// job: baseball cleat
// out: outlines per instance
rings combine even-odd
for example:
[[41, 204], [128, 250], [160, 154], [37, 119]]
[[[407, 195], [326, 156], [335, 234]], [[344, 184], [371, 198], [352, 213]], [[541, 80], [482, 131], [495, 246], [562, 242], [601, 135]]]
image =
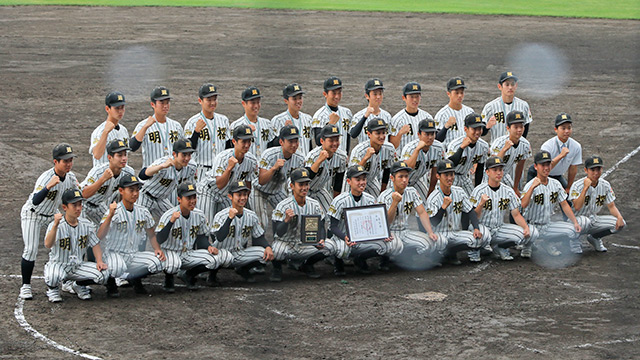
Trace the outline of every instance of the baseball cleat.
[[31, 286], [30, 284], [23, 284], [20, 290], [20, 292], [19, 297], [24, 300], [29, 300], [33, 299], [33, 296]]

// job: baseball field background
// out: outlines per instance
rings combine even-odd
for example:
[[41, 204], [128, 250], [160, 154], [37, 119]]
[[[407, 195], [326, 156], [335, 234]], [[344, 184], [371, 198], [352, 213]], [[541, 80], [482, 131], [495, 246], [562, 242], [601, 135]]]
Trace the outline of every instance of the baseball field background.
[[[640, 295], [639, 191], [640, 105], [639, 80], [640, 6], [637, 1], [444, 2], [377, 1], [134, 2], [145, 7], [116, 7], [130, 2], [0, 1], [4, 5], [30, 4], [34, 6], [0, 6], [0, 155], [4, 161], [0, 177], [0, 358], [83, 358], [360, 359], [490, 358], [495, 359], [624, 359], [640, 357]], [[130, 130], [151, 113], [148, 97], [153, 86], [166, 85], [172, 92], [170, 117], [182, 123], [199, 111], [196, 92], [202, 83], [213, 82], [220, 90], [218, 111], [233, 120], [241, 117], [240, 91], [254, 84], [264, 93], [261, 115], [269, 118], [283, 111], [282, 88], [289, 82], [299, 82], [306, 91], [303, 111], [310, 114], [323, 105], [322, 81], [331, 75], [340, 76], [345, 86], [342, 104], [355, 112], [365, 107], [363, 85], [370, 77], [380, 77], [386, 85], [383, 107], [393, 114], [402, 109], [401, 88], [409, 80], [423, 84], [422, 108], [433, 115], [447, 102], [445, 83], [452, 76], [463, 76], [468, 86], [464, 102], [477, 111], [498, 95], [497, 76], [508, 68], [521, 76], [517, 95], [530, 103], [534, 119], [528, 136], [535, 150], [553, 134], [553, 118], [563, 110], [574, 118], [574, 138], [583, 145], [583, 156], [599, 154], [629, 228], [606, 239], [607, 253], [595, 253], [586, 242], [584, 255], [552, 263], [541, 256], [507, 262], [486, 258], [483, 262], [414, 272], [399, 270], [362, 277], [348, 266], [346, 279], [334, 277], [328, 264], [317, 266], [324, 278], [313, 281], [292, 270], [285, 270], [283, 283], [273, 284], [259, 276], [257, 284], [245, 285], [233, 271], [221, 271], [222, 287], [163, 294], [160, 275], [146, 279], [150, 296], [136, 296], [131, 289], [121, 289], [121, 299], [107, 299], [102, 288], [95, 287], [94, 299], [86, 303], [66, 293], [62, 304], [49, 304], [41, 276], [48, 254], [40, 245], [33, 282], [35, 299], [27, 302], [17, 301], [22, 245], [19, 212], [37, 177], [51, 166], [51, 149], [59, 142], [69, 142], [79, 154], [73, 170], [82, 180], [92, 166], [88, 152], [90, 132], [105, 119], [104, 96], [111, 90], [123, 91], [128, 100], [123, 125]], [[130, 163], [139, 170], [141, 155], [133, 152]]]

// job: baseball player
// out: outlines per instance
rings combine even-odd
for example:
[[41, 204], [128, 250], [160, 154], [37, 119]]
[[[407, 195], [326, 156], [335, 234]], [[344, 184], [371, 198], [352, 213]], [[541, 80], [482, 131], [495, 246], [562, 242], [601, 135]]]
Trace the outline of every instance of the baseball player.
[[[110, 203], [108, 212], [104, 215], [97, 233], [98, 238], [103, 241], [104, 249], [104, 259], [110, 269], [110, 275], [106, 284], [108, 297], [119, 297], [119, 292], [115, 281], [116, 277], [124, 278], [133, 285], [134, 291], [139, 294], [146, 294], [147, 290], [142, 286], [141, 278], [150, 274], [154, 274], [163, 270], [163, 264], [166, 259], [165, 255], [157, 241], [154, 230], [155, 222], [149, 210], [135, 203], [139, 196], [141, 183], [137, 177], [127, 175], [121, 177], [119, 181], [119, 191], [122, 201]], [[154, 251], [139, 251], [139, 247], [143, 249], [148, 239]]]
[[363, 127], [371, 115], [377, 118], [384, 120], [387, 124], [391, 123], [392, 118], [390, 113], [380, 107], [383, 100], [385, 87], [380, 79], [375, 78], [367, 81], [365, 85], [365, 97], [368, 102], [368, 106], [355, 114], [352, 118], [351, 130], [349, 130], [351, 138], [357, 138], [359, 143], [364, 142], [368, 140], [366, 129], [363, 132]]
[[513, 189], [518, 196], [520, 196], [519, 185], [523, 172], [526, 159], [532, 157], [531, 146], [528, 140], [522, 136], [525, 128], [525, 114], [518, 110], [508, 113], [506, 121], [508, 134], [497, 138], [491, 143], [491, 153], [501, 158], [504, 165], [504, 175], [502, 178], [502, 182]]
[[419, 123], [424, 120], [433, 120], [433, 117], [427, 112], [419, 108], [421, 100], [421, 87], [419, 83], [415, 82], [409, 82], [404, 85], [402, 99], [406, 104], [405, 108], [394, 115], [391, 121], [389, 137], [389, 141], [401, 152], [408, 143], [418, 139]]
[[518, 79], [513, 72], [508, 71], [502, 73], [499, 78], [498, 87], [501, 93], [501, 95], [484, 106], [481, 114], [483, 119], [486, 123], [486, 128], [490, 134], [490, 142], [492, 143], [501, 136], [507, 135], [507, 128], [506, 119], [507, 115], [513, 111], [520, 111], [525, 117], [523, 136], [526, 138], [532, 118], [528, 102], [514, 96], [517, 89]]
[[[386, 141], [387, 131], [387, 124], [383, 119], [373, 118], [367, 124], [367, 134], [370, 139], [359, 144], [352, 150], [348, 165], [361, 165], [368, 171], [366, 192], [376, 197], [385, 190], [389, 179], [391, 165], [396, 159], [395, 147], [390, 143]], [[343, 184], [343, 191], [347, 187]], [[382, 179], [379, 178], [382, 173]]]
[[242, 125], [249, 126], [254, 137], [254, 141], [251, 145], [250, 151], [256, 158], [260, 158], [262, 153], [269, 147], [277, 146], [277, 131], [272, 125], [271, 121], [265, 118], [259, 117], [259, 113], [261, 106], [261, 100], [262, 96], [259, 89], [255, 87], [247, 87], [242, 93], [242, 105], [245, 112], [243, 116], [235, 121], [231, 125], [231, 131]]
[[342, 81], [338, 78], [333, 76], [325, 80], [323, 87], [323, 95], [326, 99], [326, 103], [319, 109], [314, 114], [312, 122], [312, 134], [317, 146], [320, 145], [321, 130], [325, 125], [329, 124], [338, 126], [341, 135], [340, 148], [347, 154], [351, 148], [350, 145], [350, 136], [349, 132], [351, 127], [353, 116], [351, 110], [345, 107], [339, 105], [342, 98]]
[[[603, 166], [603, 160], [598, 156], [592, 156], [585, 161], [585, 168], [586, 176], [573, 183], [569, 196], [569, 199], [573, 201], [573, 207], [577, 216], [584, 216], [589, 218], [589, 224], [582, 229], [582, 234], [587, 234], [587, 241], [599, 252], [606, 252], [607, 248], [602, 244], [602, 237], [618, 232], [627, 225], [614, 202], [616, 197], [609, 182], [601, 178]], [[611, 215], [598, 215], [603, 206], [606, 205]]]
[[[445, 151], [444, 145], [435, 139], [436, 128], [434, 120], [421, 120], [416, 128], [417, 132], [418, 138], [409, 142], [402, 150], [401, 157], [406, 164], [414, 170], [409, 173], [409, 186], [414, 187], [418, 192], [422, 199], [427, 199], [429, 194], [434, 190], [437, 180], [435, 166], [437, 162], [444, 159]], [[428, 184], [423, 180], [428, 177], [429, 181]]]
[[198, 197], [198, 208], [204, 211], [208, 218], [209, 223], [212, 224], [216, 213], [231, 205], [228, 196], [228, 185], [234, 181], [243, 180], [250, 184], [257, 176], [258, 166], [256, 157], [253, 153], [249, 152], [254, 136], [250, 127], [246, 125], [240, 125], [233, 130], [233, 141], [234, 148], [225, 150], [218, 154], [214, 161], [214, 167], [205, 174], [205, 178], [197, 185]]
[[312, 141], [311, 128], [312, 116], [301, 111], [303, 104], [303, 96], [305, 93], [300, 85], [295, 82], [286, 86], [283, 91], [283, 95], [284, 101], [287, 106], [287, 110], [273, 117], [271, 121], [273, 128], [277, 130], [282, 128], [287, 125], [294, 125], [300, 132], [300, 142], [296, 152], [304, 157], [308, 154], [312, 147]]
[[[522, 246], [521, 257], [526, 258], [531, 258], [531, 244], [537, 237], [537, 232], [532, 236], [528, 225], [519, 210], [520, 200], [513, 189], [502, 182], [505, 164], [500, 157], [492, 156], [487, 159], [486, 166], [487, 182], [483, 182], [474, 189], [470, 199], [471, 203], [475, 206], [475, 211], [480, 223], [486, 227], [491, 233], [491, 245], [494, 253], [504, 260], [514, 260], [509, 251], [509, 247]], [[517, 225], [505, 223], [504, 218], [508, 211]]]
[[[556, 243], [569, 241], [570, 248], [573, 253], [582, 253], [579, 237], [582, 227], [588, 226], [588, 219], [583, 216], [576, 217], [567, 201], [567, 194], [558, 180], [549, 177], [549, 173], [551, 169], [552, 155], [546, 151], [541, 151], [534, 156], [534, 165], [538, 175], [526, 184], [523, 190], [522, 200], [523, 215], [531, 227], [537, 230], [539, 238], [544, 239], [543, 246], [550, 255], [557, 256], [562, 253], [557, 249]], [[565, 215], [570, 219], [571, 223], [563, 221], [551, 221], [555, 206], [559, 204]]]
[[[256, 282], [250, 270], [258, 264], [262, 265], [273, 259], [273, 252], [264, 235], [264, 229], [256, 213], [251, 210], [245, 208], [251, 191], [246, 182], [242, 180], [232, 182], [229, 187], [229, 197], [231, 201], [231, 206], [222, 210], [216, 214], [213, 224], [213, 228], [216, 240], [213, 244], [220, 249], [221, 256], [225, 256], [222, 266], [235, 268], [237, 273], [250, 283]], [[217, 270], [213, 270], [210, 274], [208, 282], [212, 284], [217, 284], [216, 276]], [[248, 245], [251, 240], [251, 246]]]
[[150, 104], [154, 111], [154, 115], [150, 116], [145, 120], [140, 121], [134, 129], [133, 136], [130, 141], [130, 148], [135, 152], [142, 146], [142, 167], [149, 167], [153, 162], [162, 157], [171, 155], [172, 144], [178, 140], [183, 133], [183, 129], [180, 123], [171, 119], [167, 116], [170, 108], [170, 96], [169, 89], [161, 86], [153, 89], [150, 96], [151, 101]]
[[197, 175], [199, 179], [203, 178], [206, 172], [212, 169], [214, 159], [217, 154], [232, 146], [228, 118], [224, 115], [215, 112], [218, 104], [218, 92], [217, 87], [212, 84], [205, 84], [200, 87], [198, 101], [201, 106], [201, 111], [189, 119], [185, 125], [184, 130], [184, 137], [190, 139], [196, 151], [193, 155], [193, 159], [197, 165]]
[[[454, 181], [454, 185], [462, 188], [469, 196], [472, 192], [474, 187], [482, 181], [484, 170], [484, 164], [488, 156], [489, 150], [489, 146], [486, 141], [480, 138], [484, 124], [479, 114], [471, 113], [465, 117], [465, 124], [464, 129], [467, 134], [455, 139], [449, 143], [447, 153], [448, 158], [454, 162], [456, 175]], [[472, 181], [470, 175], [474, 170], [474, 181]]]
[[291, 171], [296, 168], [304, 166], [305, 158], [296, 152], [299, 146], [300, 130], [293, 125], [286, 125], [280, 129], [279, 138], [280, 146], [269, 148], [263, 153], [259, 163], [259, 174], [257, 179], [252, 184], [253, 191], [250, 196], [250, 207], [256, 212], [262, 224], [268, 224], [269, 218], [267, 208], [268, 203], [273, 209], [282, 200], [289, 196], [288, 189], [285, 187]]
[[71, 170], [73, 165], [73, 159], [75, 155], [70, 145], [63, 143], [55, 146], [52, 152], [54, 166], [40, 175], [35, 184], [33, 191], [23, 206], [20, 212], [22, 233], [24, 248], [21, 261], [22, 283], [19, 298], [27, 300], [32, 299], [31, 279], [38, 249], [38, 240], [40, 236], [41, 227], [46, 226], [51, 222], [60, 205], [63, 192], [67, 189], [76, 189], [79, 185], [75, 175]]
[[[108, 266], [102, 260], [102, 253], [96, 233], [95, 225], [85, 219], [80, 218], [82, 210], [82, 202], [83, 198], [79, 189], [66, 189], [62, 195], [62, 207], [64, 214], [58, 213], [54, 214], [54, 221], [49, 224], [44, 242], [46, 248], [51, 249], [49, 256], [49, 261], [45, 264], [44, 271], [45, 282], [48, 287], [47, 295], [50, 302], [61, 302], [60, 284], [64, 281], [73, 281], [72, 288], [79, 298], [83, 300], [91, 300], [91, 292], [85, 285], [96, 284], [104, 285], [109, 275]], [[83, 261], [85, 252], [89, 246], [93, 247], [96, 258], [96, 262]]]
[[[290, 175], [292, 195], [279, 203], [273, 213], [272, 218], [275, 239], [272, 245], [274, 257], [272, 262], [273, 268], [270, 278], [271, 281], [278, 282], [282, 280], [282, 262], [286, 260], [302, 261], [303, 265], [299, 268], [310, 278], [318, 278], [322, 276], [314, 270], [314, 264], [331, 254], [324, 247], [324, 241], [326, 237], [325, 220], [325, 214], [319, 202], [307, 196], [310, 182], [309, 171], [303, 167], [292, 171]], [[301, 234], [300, 226], [303, 215], [320, 215], [319, 232], [319, 242], [315, 245], [303, 245], [300, 240]]]
[[332, 200], [342, 189], [347, 163], [347, 155], [345, 151], [339, 148], [341, 135], [338, 126], [327, 124], [322, 129], [320, 135], [320, 142], [321, 146], [312, 149], [306, 157], [305, 164], [310, 173], [311, 181], [308, 196], [320, 202], [323, 209], [328, 209]]
[[[426, 208], [429, 215], [434, 232], [446, 241], [445, 258], [452, 264], [459, 266], [460, 262], [457, 258], [457, 252], [468, 250], [469, 260], [475, 262], [481, 262], [480, 250], [491, 242], [491, 235], [487, 228], [478, 221], [477, 214], [473, 209], [469, 197], [463, 189], [454, 185], [455, 171], [455, 164], [450, 160], [446, 159], [437, 163], [437, 175], [439, 186], [430, 195], [426, 203]], [[463, 229], [462, 224], [463, 215], [469, 218], [470, 225], [468, 230]]]
[[125, 108], [126, 102], [123, 94], [117, 91], [106, 94], [105, 103], [105, 110], [107, 113], [107, 119], [94, 130], [91, 135], [91, 143], [89, 148], [89, 152], [92, 157], [94, 166], [107, 162], [106, 146], [110, 141], [117, 140], [122, 140], [127, 146], [129, 141], [129, 134], [127, 129], [120, 123], [125, 113]]
[[473, 109], [463, 104], [465, 89], [467, 88], [462, 78], [458, 77], [454, 77], [447, 82], [447, 94], [450, 102], [438, 111], [435, 116], [436, 126], [439, 130], [435, 138], [446, 146], [455, 139], [465, 135], [464, 127], [465, 123], [465, 118], [470, 114], [474, 113]]

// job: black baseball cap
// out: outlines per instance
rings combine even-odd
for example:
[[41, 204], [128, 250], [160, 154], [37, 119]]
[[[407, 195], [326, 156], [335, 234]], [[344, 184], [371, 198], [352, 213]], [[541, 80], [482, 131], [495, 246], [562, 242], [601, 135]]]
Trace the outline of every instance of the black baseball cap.
[[283, 140], [288, 139], [298, 139], [300, 135], [299, 130], [296, 126], [292, 125], [287, 125], [280, 129], [279, 136], [279, 138]]
[[381, 80], [377, 78], [373, 78], [373, 79], [368, 80], [365, 85], [365, 92], [368, 94], [370, 91], [378, 89], [385, 89]]
[[447, 85], [447, 91], [455, 90], [456, 89], [462, 88], [466, 89], [467, 88], [465, 84], [463, 79], [460, 77], [455, 77], [448, 80]]
[[337, 77], [333, 76], [325, 80], [323, 88], [324, 88], [324, 91], [328, 91], [333, 90], [340, 88], [342, 88], [342, 83], [340, 79]]
[[305, 168], [298, 168], [292, 171], [290, 176], [291, 182], [295, 182], [299, 183], [304, 182], [308, 182], [312, 180], [309, 177], [309, 170]]
[[387, 130], [387, 123], [383, 120], [380, 118], [373, 118], [367, 122], [367, 128], [366, 128], [368, 132], [371, 132], [382, 129]]
[[476, 113], [469, 113], [465, 118], [465, 127], [472, 128], [480, 127], [484, 127], [485, 125], [480, 115]]
[[196, 194], [196, 188], [194, 184], [190, 182], [184, 182], [179, 185], [177, 189], [177, 193], [178, 197], [186, 197], [191, 196]]
[[262, 98], [263, 97], [260, 92], [260, 90], [256, 87], [252, 86], [247, 88], [242, 92], [242, 101], [246, 101], [251, 100], [258, 98]]
[[250, 192], [250, 188], [247, 186], [247, 182], [244, 180], [240, 180], [238, 181], [233, 181], [229, 186], [229, 193], [234, 193], [239, 192], [243, 190], [249, 190]]
[[448, 172], [453, 172], [455, 168], [454, 162], [448, 159], [445, 159], [438, 162], [437, 165], [436, 170], [437, 168], [437, 173], [440, 174]]
[[208, 83], [202, 85], [199, 90], [199, 98], [203, 99], [204, 98], [212, 97], [213, 96], [218, 95], [217, 87], [212, 84]]
[[505, 164], [501, 158], [497, 156], [490, 156], [485, 163], [485, 168], [488, 169], [496, 167], [503, 167], [506, 165]]
[[186, 138], [182, 137], [173, 143], [173, 152], [180, 153], [192, 153], [196, 151], [193, 147], [192, 141]]
[[346, 174], [347, 178], [351, 178], [360, 176], [361, 175], [366, 175], [369, 173], [368, 172], [363, 166], [359, 165], [353, 165], [355, 166], [350, 166], [347, 170]]
[[555, 119], [555, 127], [557, 127], [561, 125], [561, 124], [568, 123], [566, 122], [572, 123], [572, 119], [571, 119], [570, 115], [563, 112], [563, 113], [558, 114]]
[[286, 99], [301, 94], [305, 94], [300, 85], [296, 83], [294, 83], [287, 85], [283, 90], [283, 97]]
[[126, 150], [128, 151], [132, 149], [126, 144], [124, 140], [116, 139], [111, 141], [107, 144], [107, 145], [106, 149], [108, 154], [111, 155]]
[[551, 154], [547, 151], [544, 151], [544, 150], [535, 154], [534, 158], [534, 162], [535, 164], [539, 164], [544, 163], [551, 162], [552, 160]]
[[321, 138], [335, 137], [341, 135], [339, 127], [335, 125], [331, 124], [327, 124], [322, 128], [321, 133]]
[[518, 79], [514, 74], [513, 72], [509, 71], [502, 73], [499, 78], [499, 84], [501, 84], [505, 81], [509, 79], [514, 79], [517, 83]]
[[66, 143], [62, 143], [55, 146], [52, 151], [53, 159], [60, 160], [64, 160], [72, 158], [77, 156], [77, 155], [73, 153], [72, 147], [68, 144]]
[[437, 130], [435, 126], [435, 122], [432, 120], [426, 120], [426, 119], [420, 121], [418, 127], [420, 132], [436, 132]]
[[122, 188], [130, 187], [136, 185], [141, 185], [142, 183], [136, 176], [132, 175], [123, 174], [119, 181], [119, 187]]
[[117, 107], [126, 104], [124, 95], [121, 93], [116, 91], [110, 93], [106, 95], [105, 100], [105, 105], [109, 106], [110, 107]]
[[589, 169], [597, 167], [604, 167], [602, 158], [596, 155], [590, 157], [585, 160], [585, 168]]
[[159, 101], [169, 99], [171, 99], [169, 89], [163, 86], [161, 86], [153, 89], [150, 96], [151, 101]]
[[403, 86], [403, 95], [414, 94], [421, 94], [421, 86], [419, 83], [415, 82], [409, 82]]
[[63, 192], [62, 197], [62, 204], [68, 204], [78, 202], [84, 200], [82, 196], [81, 191], [78, 189], [67, 189]]
[[234, 129], [233, 134], [233, 138], [236, 139], [253, 139], [253, 133], [250, 127], [246, 125], [239, 125]]
[[508, 126], [518, 123], [525, 123], [526, 121], [524, 113], [521, 111], [515, 110], [510, 112], [507, 116], [506, 121]]
[[396, 161], [391, 165], [391, 169], [390, 170], [391, 174], [394, 174], [400, 171], [405, 170], [409, 172], [413, 171], [413, 168], [409, 167], [404, 161]]

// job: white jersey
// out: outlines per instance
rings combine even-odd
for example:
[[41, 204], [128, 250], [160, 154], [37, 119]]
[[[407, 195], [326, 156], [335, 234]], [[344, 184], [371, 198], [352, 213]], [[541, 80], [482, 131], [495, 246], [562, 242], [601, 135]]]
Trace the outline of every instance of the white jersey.
[[[337, 114], [338, 114], [340, 118], [336, 124], [338, 127], [341, 134], [340, 149], [348, 153], [347, 145], [350, 141], [350, 137], [349, 130], [351, 129], [353, 116], [351, 110], [342, 106], [338, 106]], [[311, 129], [317, 128], [319, 132], [325, 125], [329, 124], [329, 117], [332, 111], [326, 103], [314, 113], [312, 121]]]
[[269, 170], [273, 167], [278, 159], [284, 159], [285, 163], [272, 177], [266, 184], [260, 185], [256, 179], [254, 187], [264, 193], [273, 194], [280, 192], [287, 191], [285, 187], [289, 178], [291, 171], [297, 168], [304, 166], [304, 159], [300, 154], [295, 153], [288, 159], [284, 158], [284, 155], [280, 146], [267, 149], [263, 154], [259, 162], [259, 169]]
[[368, 193], [363, 192], [358, 202], [356, 201], [350, 190], [347, 192], [342, 192], [332, 200], [330, 207], [328, 208], [327, 215], [340, 221], [339, 224], [339, 228], [343, 233], [347, 234], [346, 227], [346, 222], [344, 214], [344, 210], [347, 208], [367, 206], [375, 204], [376, 200], [374, 196]]
[[[318, 173], [310, 182], [310, 191], [318, 191], [332, 185], [333, 180], [337, 173], [345, 172], [347, 167], [347, 155], [344, 150], [338, 149], [331, 158], [325, 159], [320, 165]], [[323, 150], [322, 147], [316, 147], [307, 154], [305, 162], [306, 167], [310, 168], [319, 156], [319, 153]]]
[[[553, 215], [555, 206], [567, 199], [567, 195], [559, 181], [549, 177], [546, 185], [542, 184], [539, 185], [534, 189], [528, 206], [524, 208], [523, 215], [528, 222], [535, 225], [545, 225], [550, 223], [552, 214]], [[535, 178], [526, 184], [522, 192], [522, 198], [532, 185]]]
[[[195, 183], [196, 167], [195, 161], [189, 161], [188, 165], [178, 170], [173, 166], [160, 170], [149, 179], [145, 181], [141, 188], [141, 192], [145, 192], [157, 199], [165, 199], [174, 194], [179, 184], [187, 181]], [[166, 162], [169, 158], [167, 155], [156, 160], [151, 166], [161, 165]]]
[[[253, 238], [257, 238], [263, 235], [265, 231], [260, 222], [258, 217], [254, 211], [245, 208], [242, 215], [236, 215], [231, 221], [229, 228], [229, 232], [226, 238], [222, 239], [218, 239], [216, 244], [218, 248], [233, 251], [245, 249], [249, 246], [249, 242]], [[212, 231], [217, 231], [222, 227], [229, 217], [229, 213], [230, 207], [227, 207], [216, 214], [214, 220]]]
[[44, 189], [55, 173], [53, 167], [40, 175], [35, 184], [33, 191], [23, 206], [23, 209], [32, 209], [35, 213], [47, 216], [51, 216], [58, 212], [58, 209], [62, 202], [62, 195], [66, 189], [78, 189], [79, 185], [76, 177], [73, 172], [69, 172], [65, 175], [64, 180], [55, 185], [49, 190], [44, 199], [40, 204], [34, 205], [32, 201], [34, 195]]
[[307, 197], [303, 206], [299, 205], [293, 196], [291, 196], [277, 204], [272, 215], [272, 221], [283, 221], [284, 223], [286, 210], [291, 209], [294, 211], [295, 216], [290, 221], [287, 232], [281, 237], [276, 234], [274, 239], [293, 244], [300, 243], [300, 233], [301, 215], [320, 215], [322, 221], [325, 219], [325, 213], [320, 204], [317, 200]]
[[549, 176], [560, 176], [566, 173], [570, 166], [574, 165], [578, 166], [582, 164], [582, 148], [580, 144], [572, 138], [569, 138], [566, 143], [562, 143], [557, 136], [556, 136], [543, 143], [540, 150], [548, 151], [553, 159], [561, 153], [563, 147], [567, 147], [569, 149], [569, 153], [556, 164], [551, 170]]
[[[59, 223], [56, 233], [56, 240], [49, 254], [49, 262], [68, 264], [78, 264], [83, 261], [87, 247], [92, 247], [98, 244], [99, 240], [96, 234], [96, 227], [91, 221], [81, 218], [78, 219], [78, 224], [74, 226], [69, 225], [64, 216]], [[55, 222], [51, 222], [47, 229], [47, 234], [53, 227]]]
[[[173, 151], [173, 143], [179, 139], [183, 133], [183, 128], [178, 122], [167, 117], [164, 123], [155, 122], [146, 130], [145, 135], [141, 144], [143, 162], [141, 167], [148, 167], [156, 160], [161, 157], [171, 155]], [[133, 138], [139, 133], [148, 119], [144, 119], [138, 123], [133, 132]]]
[[427, 112], [419, 108], [416, 115], [410, 115], [405, 108], [394, 115], [391, 121], [391, 123], [389, 135], [397, 136], [399, 131], [401, 130], [404, 125], [410, 125], [410, 131], [402, 136], [398, 148], [400, 153], [408, 143], [418, 139], [419, 123], [423, 120], [433, 120], [433, 117]]
[[[575, 216], [582, 216], [591, 217], [597, 215], [604, 205], [608, 205], [616, 200], [615, 194], [610, 184], [607, 180], [600, 178], [596, 186], [590, 186], [586, 193], [584, 203], [581, 209], [575, 212]], [[569, 200], [573, 200], [579, 197], [584, 188], [584, 178], [581, 178], [573, 183], [569, 195]]]
[[[357, 138], [359, 143], [365, 142], [365, 141], [369, 140], [366, 130], [366, 126], [368, 121], [373, 118], [379, 118], [385, 121], [386, 124], [391, 124], [392, 118], [391, 114], [384, 109], [380, 109], [380, 113], [376, 115], [372, 114], [365, 120], [365, 123], [360, 133]], [[350, 128], [354, 128], [362, 118], [366, 112], [367, 108], [364, 108], [353, 115]]]
[[[367, 176], [367, 181], [370, 182], [381, 177], [383, 170], [390, 168], [392, 164], [396, 159], [395, 147], [389, 142], [385, 141], [378, 152], [372, 155], [363, 166], [368, 173]], [[365, 156], [370, 145], [370, 140], [360, 143], [352, 150], [348, 165], [350, 166], [360, 164], [360, 162]]]
[[[516, 167], [519, 161], [529, 159], [532, 155], [530, 142], [525, 137], [521, 137], [517, 145], [511, 146], [505, 153], [502, 159], [502, 163], [505, 163], [504, 172], [505, 176], [502, 181], [506, 183], [507, 174], [511, 179], [511, 183], [513, 181]], [[492, 142], [490, 151], [492, 155], [498, 155], [504, 146], [505, 142], [509, 139], [509, 135], [505, 135], [496, 139]]]
[[480, 223], [492, 229], [502, 226], [504, 222], [505, 215], [515, 209], [520, 207], [520, 200], [512, 188], [504, 184], [500, 184], [497, 190], [493, 190], [485, 181], [474, 189], [470, 199], [473, 206], [477, 206], [484, 193], [490, 198], [484, 204], [482, 210], [482, 214], [479, 219]]
[[[461, 218], [463, 212], [466, 213], [470, 212], [474, 208], [468, 196], [462, 188], [457, 186], [452, 186], [450, 196], [452, 202], [445, 210], [444, 216], [437, 226], [432, 226], [434, 232], [439, 233], [466, 230], [462, 228]], [[438, 185], [436, 188], [429, 196], [425, 207], [429, 216], [434, 216], [442, 206], [444, 198], [445, 197], [440, 187]]]
[[498, 138], [507, 134], [507, 129], [506, 118], [509, 113], [513, 111], [521, 111], [525, 116], [525, 124], [528, 124], [532, 122], [532, 117], [528, 103], [521, 99], [514, 97], [513, 101], [509, 104], [504, 102], [501, 96], [484, 105], [481, 115], [483, 120], [486, 124], [491, 116], [495, 116], [496, 123], [489, 131], [491, 138], [490, 142], [493, 143]]
[[[435, 139], [433, 143], [425, 153], [424, 149], [420, 151], [413, 171], [409, 175], [409, 185], [413, 186], [416, 182], [420, 180], [427, 174], [430, 169], [436, 165], [438, 161], [443, 160], [445, 155], [445, 150], [444, 145]], [[410, 142], [402, 149], [401, 156], [401, 160], [406, 160], [410, 159], [420, 141], [421, 140], [417, 139]]]
[[229, 163], [229, 159], [235, 155], [235, 149], [231, 148], [219, 153], [214, 160], [214, 167], [205, 174], [205, 179], [198, 184], [200, 192], [208, 191], [220, 197], [227, 197], [229, 185], [233, 182], [242, 180], [250, 182], [257, 178], [257, 159], [252, 153], [248, 152], [245, 154], [242, 162], [238, 162], [232, 170], [227, 184], [223, 189], [219, 189], [216, 184], [216, 177], [223, 175]]
[[196, 125], [199, 119], [203, 119], [206, 125], [200, 132], [197, 146], [192, 159], [199, 165], [206, 166], [210, 168], [213, 166], [213, 161], [216, 155], [226, 149], [226, 143], [231, 137], [228, 118], [222, 114], [214, 113], [213, 119], [209, 119], [201, 112], [189, 118], [185, 125], [184, 130], [184, 137], [190, 139], [195, 131]]
[[[115, 195], [118, 194], [119, 180], [121, 175], [130, 176], [135, 176], [135, 170], [128, 165], [123, 168], [118, 176], [114, 176], [109, 179], [98, 189], [96, 193], [86, 200], [93, 205], [109, 204], [115, 200]], [[89, 172], [83, 182], [80, 184], [80, 188], [83, 189], [95, 183], [99, 179], [100, 179], [106, 170], [109, 169], [109, 163], [103, 163], [93, 167]]]
[[408, 229], [409, 225], [408, 223], [410, 215], [414, 214], [418, 206], [423, 205], [423, 201], [415, 188], [411, 186], [407, 186], [402, 195], [402, 200], [400, 201], [395, 209], [390, 208], [392, 201], [392, 194], [396, 191], [391, 188], [387, 189], [380, 194], [377, 200], [378, 202], [386, 205], [388, 211], [395, 211], [396, 214], [394, 220], [390, 225], [390, 231], [403, 231]]
[[115, 126], [115, 128], [108, 133], [104, 151], [102, 156], [100, 159], [96, 159], [93, 155], [93, 151], [100, 139], [104, 130], [106, 124], [106, 120], [98, 126], [91, 134], [91, 143], [89, 149], [89, 154], [91, 155], [93, 162], [93, 166], [108, 162], [107, 156], [106, 145], [110, 142], [114, 140], [120, 140], [124, 142], [124, 144], [128, 146], [129, 142], [129, 134], [127, 129], [123, 125], [119, 124]]
[[473, 113], [473, 109], [463, 104], [461, 110], [455, 110], [446, 105], [437, 112], [434, 119], [436, 123], [436, 129], [441, 130], [452, 116], [456, 118], [456, 124], [449, 128], [443, 143], [446, 147], [452, 141], [457, 138], [466, 135], [464, 129], [465, 124], [464, 120], [467, 115]]
[[[489, 146], [487, 142], [479, 138], [474, 147], [473, 144], [466, 147], [463, 151], [462, 156], [458, 164], [455, 168], [456, 175], [465, 175], [469, 173], [474, 164], [481, 163], [485, 163], [489, 152]], [[456, 153], [460, 147], [466, 135], [465, 135], [455, 139], [449, 144], [446, 156], [450, 157]]]
[[[201, 235], [209, 236], [210, 230], [206, 215], [197, 208], [190, 212], [188, 217], [181, 216], [174, 222], [167, 240], [161, 244], [161, 248], [165, 250], [180, 252], [186, 252], [193, 249], [197, 237]], [[168, 224], [174, 212], [180, 212], [180, 207], [176, 206], [163, 214], [159, 220], [155, 232], [158, 233]]]
[[[132, 211], [127, 211], [122, 202], [120, 202], [112, 218], [109, 230], [104, 242], [106, 251], [112, 251], [127, 254], [132, 254], [139, 251], [139, 245], [144, 243], [148, 240], [146, 230], [155, 227], [155, 222], [151, 214], [147, 208], [134, 204]], [[101, 221], [101, 224], [105, 222], [108, 212], [106, 212]]]
[[244, 115], [232, 123], [230, 127], [232, 134], [234, 129], [241, 125], [254, 126], [255, 130], [253, 133], [254, 138], [249, 152], [255, 155], [256, 158], [260, 158], [262, 153], [267, 150], [267, 144], [278, 136], [278, 131], [273, 126], [270, 120], [260, 117], [258, 117], [255, 123], [251, 121]]
[[270, 120], [274, 129], [279, 132], [285, 125], [288, 120], [297, 128], [301, 135], [299, 142], [299, 146], [297, 150], [298, 154], [304, 157], [309, 153], [312, 139], [311, 129], [312, 119], [311, 115], [301, 112], [299, 112], [298, 118], [294, 118], [288, 110], [275, 116]]

